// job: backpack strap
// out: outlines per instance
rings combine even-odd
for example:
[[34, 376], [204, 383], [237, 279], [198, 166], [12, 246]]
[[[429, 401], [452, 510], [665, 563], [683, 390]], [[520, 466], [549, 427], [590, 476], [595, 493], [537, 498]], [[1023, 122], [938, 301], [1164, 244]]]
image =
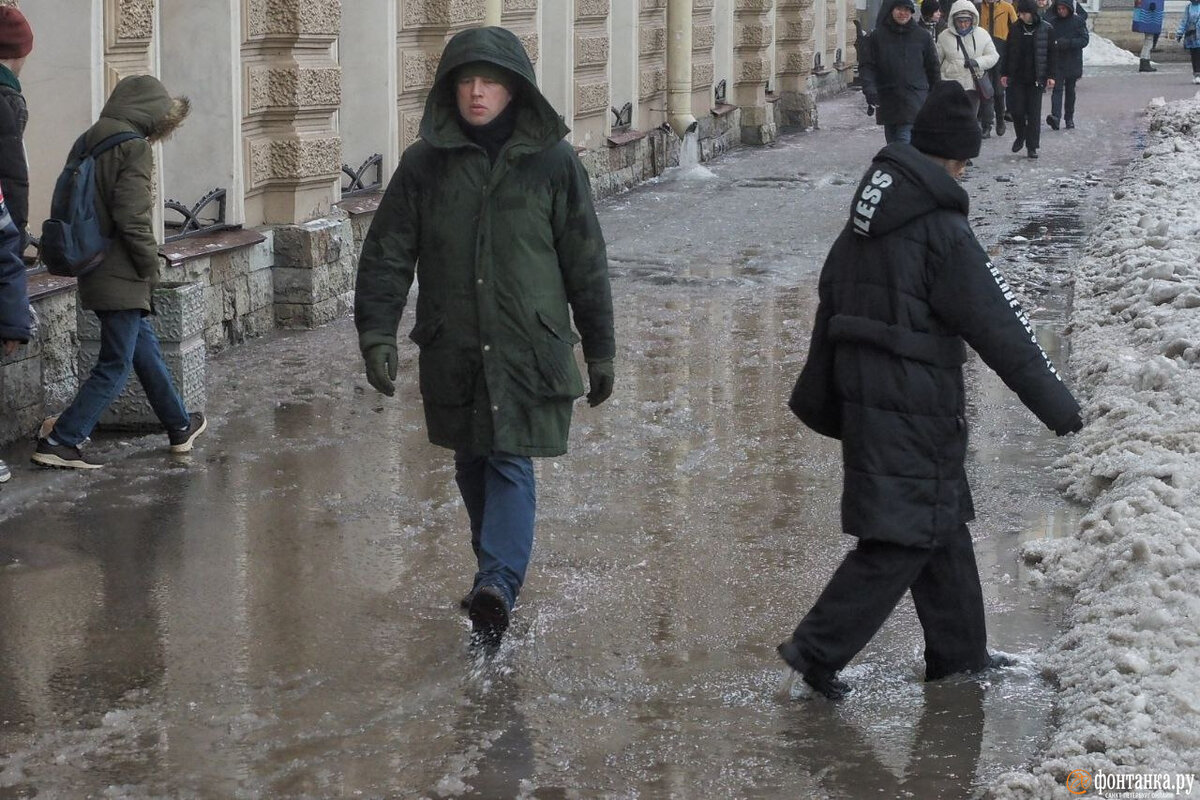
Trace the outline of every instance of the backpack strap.
[[102, 153], [126, 141], [133, 139], [144, 139], [145, 137], [138, 133], [131, 131], [123, 131], [111, 135], [102, 140], [92, 147], [87, 154], [93, 158]]

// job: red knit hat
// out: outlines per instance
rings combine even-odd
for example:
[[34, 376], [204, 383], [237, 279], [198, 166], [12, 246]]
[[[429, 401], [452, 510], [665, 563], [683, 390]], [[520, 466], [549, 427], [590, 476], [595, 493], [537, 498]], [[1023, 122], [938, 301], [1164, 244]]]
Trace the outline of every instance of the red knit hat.
[[33, 32], [27, 20], [20, 10], [14, 6], [0, 6], [0, 59], [15, 59], [27, 56], [32, 49], [33, 41]]

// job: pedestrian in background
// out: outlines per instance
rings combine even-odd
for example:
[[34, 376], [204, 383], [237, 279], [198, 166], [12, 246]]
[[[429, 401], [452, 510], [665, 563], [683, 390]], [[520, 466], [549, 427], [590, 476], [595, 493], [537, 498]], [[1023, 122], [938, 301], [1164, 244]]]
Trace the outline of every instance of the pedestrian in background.
[[981, 123], [986, 113], [993, 119], [997, 136], [1003, 136], [1006, 130], [1006, 91], [1000, 80], [1007, 51], [1007, 40], [1012, 26], [1017, 20], [1016, 8], [1007, 0], [984, 0], [979, 8], [980, 27], [987, 31], [999, 56], [997, 63], [987, 72], [994, 89], [991, 114], [981, 107], [980, 114]]
[[159, 253], [151, 216], [154, 202], [152, 143], [166, 138], [185, 120], [190, 107], [186, 97], [173, 98], [159, 80], [146, 74], [122, 78], [110, 95], [97, 122], [83, 135], [88, 149], [118, 133], [132, 132], [138, 135], [96, 156], [97, 209], [103, 231], [113, 240], [100, 265], [78, 278], [78, 300], [83, 309], [95, 312], [101, 324], [99, 358], [70, 405], [53, 422], [46, 436], [39, 438], [32, 461], [43, 466], [94, 470], [104, 466], [79, 450], [106, 409], [117, 399], [133, 371], [142, 385], [150, 405], [167, 432], [170, 452], [188, 452], [208, 424], [202, 412], [189, 413], [171, 378], [148, 317], [153, 313], [152, 292], [159, 280]]
[[28, 118], [27, 104], [22, 92], [19, 76], [33, 45], [33, 35], [30, 25], [20, 10], [13, 6], [0, 6], [0, 186], [8, 206], [9, 213], [21, 234], [22, 246], [28, 239], [29, 172], [23, 138]]
[[920, 6], [920, 17], [919, 24], [924, 29], [932, 36], [936, 38], [937, 36], [944, 27], [941, 23], [942, 19], [942, 13], [938, 0], [923, 0]]
[[368, 380], [379, 391], [392, 397], [397, 373], [397, 330], [415, 275], [420, 287], [411, 339], [419, 347], [419, 381], [430, 442], [453, 451], [457, 483], [468, 514], [477, 568], [472, 589], [463, 602], [471, 619], [475, 645], [499, 645], [526, 577], [533, 544], [536, 503], [532, 458], [565, 454], [574, 401], [584, 393], [573, 346], [581, 340], [590, 384], [589, 405], [598, 406], [613, 392], [615, 341], [606, 247], [593, 207], [587, 174], [565, 136], [569, 130], [537, 87], [533, 69], [519, 38], [501, 27], [460, 31], [446, 46], [426, 102], [419, 140], [405, 151], [365, 239], [358, 268], [354, 314]]
[[1157, 68], [1151, 63], [1151, 55], [1156, 39], [1161, 33], [1164, 16], [1163, 0], [1134, 0], [1134, 6], [1132, 14], [1132, 32], [1143, 34], [1143, 41], [1140, 53], [1139, 66], [1139, 72], [1156, 72]]
[[[1075, 0], [1055, 0], [1054, 12], [1049, 21], [1054, 29], [1056, 53], [1055, 58], [1055, 79], [1051, 99], [1051, 113], [1046, 118], [1047, 125], [1054, 130], [1058, 130], [1062, 122], [1067, 129], [1074, 129], [1074, 114], [1076, 103], [1076, 85], [1083, 72], [1083, 51], [1090, 39], [1084, 19], [1076, 13]], [[1063, 105], [1065, 93], [1065, 110]]]
[[865, 98], [869, 106], [874, 106], [876, 123], [884, 126], [885, 142], [909, 141], [913, 122], [931, 87], [939, 78], [939, 66], [933, 38], [914, 18], [916, 7], [914, 0], [884, 0], [874, 29], [866, 39], [864, 50], [860, 57], [860, 74]]
[[1190, 56], [1193, 73], [1193, 84], [1200, 84], [1200, 36], [1197, 31], [1200, 27], [1200, 0], [1191, 0], [1185, 7], [1175, 37], [1180, 40]]
[[[26, 267], [21, 255], [23, 238], [8, 210], [6, 200], [0, 190], [0, 359], [6, 359], [13, 355], [19, 346], [28, 342], [31, 335], [31, 320], [26, 284]], [[0, 484], [8, 482], [11, 478], [11, 470], [4, 461], [0, 459]], [[0, 376], [0, 385], [4, 379]]]
[[1008, 286], [972, 233], [968, 217], [969, 198], [957, 181], [980, 150], [981, 134], [968, 96], [957, 81], [939, 82], [915, 121], [911, 145], [898, 143], [883, 147], [865, 173], [853, 199], [850, 218], [826, 258], [819, 281], [819, 302], [807, 359], [788, 405], [812, 430], [841, 440], [843, 457], [842, 530], [858, 539], [790, 639], [778, 646], [779, 655], [818, 693], [835, 700], [850, 689], [836, 674], [870, 641], [905, 593], [910, 590], [924, 634], [926, 681], [1006, 663], [989, 655], [980, 582], [967, 523], [975, 516], [964, 466], [968, 437], [963, 366], [969, 344], [1045, 425], [1061, 435], [1081, 428], [1080, 409], [1039, 344]]
[[1011, 149], [1014, 154], [1026, 146], [1028, 158], [1037, 158], [1040, 139], [1042, 96], [1047, 88], [1054, 88], [1055, 60], [1056, 51], [1053, 27], [1039, 17], [1034, 0], [1018, 0], [1018, 22], [1010, 31], [1007, 55], [1000, 82], [1008, 91], [1008, 107], [1013, 119], [1015, 139]]
[[[984, 103], [978, 87], [978, 80], [999, 62], [999, 55], [988, 33], [978, 26], [978, 12], [971, 0], [955, 0], [951, 10], [951, 25], [937, 37], [937, 46], [942, 80], [955, 80], [962, 85], [974, 107], [978, 118], [981, 110], [987, 112], [992, 110], [990, 95]], [[990, 113], [984, 113], [981, 130], [984, 137], [989, 136], [993, 120]]]

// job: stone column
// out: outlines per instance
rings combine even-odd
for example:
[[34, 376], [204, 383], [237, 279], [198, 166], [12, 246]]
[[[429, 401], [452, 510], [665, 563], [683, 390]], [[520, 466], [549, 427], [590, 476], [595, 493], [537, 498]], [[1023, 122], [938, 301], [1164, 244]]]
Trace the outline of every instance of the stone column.
[[573, 130], [572, 138], [575, 144], [589, 148], [603, 146], [607, 134], [611, 128], [609, 110], [610, 104], [610, 87], [608, 75], [608, 66], [610, 55], [610, 41], [608, 23], [610, 0], [576, 0], [574, 61], [570, 68], [574, 75], [574, 122], [570, 123]]
[[640, 107], [635, 113], [643, 130], [658, 127], [666, 121], [666, 90], [667, 86], [666, 67], [666, 12], [667, 0], [641, 0], [641, 9], [639, 25], [639, 95], [637, 103]]
[[777, 133], [773, 105], [767, 102], [766, 87], [774, 69], [767, 56], [774, 36], [771, 12], [774, 8], [774, 0], [737, 0], [735, 7], [735, 33], [734, 37], [735, 67], [732, 102], [741, 109], [742, 142], [754, 144], [765, 144], [775, 140]]
[[243, 129], [245, 143], [246, 225], [299, 223], [327, 215], [338, 196], [342, 144], [334, 125], [334, 116], [341, 103], [341, 72], [332, 55], [340, 27], [341, 7], [339, 0], [242, 0], [246, 32], [242, 53], [243, 67], [247, 75]]
[[807, 128], [815, 127], [817, 123], [817, 106], [809, 84], [813, 61], [813, 38], [814, 24], [812, 12], [813, 0], [778, 0], [776, 37], [777, 45], [777, 88], [784, 125]]
[[715, 26], [713, 14], [714, 0], [693, 0], [692, 55], [692, 112], [697, 119], [701, 119], [710, 112], [714, 103], [713, 88], [715, 81], [715, 62], [714, 58]]

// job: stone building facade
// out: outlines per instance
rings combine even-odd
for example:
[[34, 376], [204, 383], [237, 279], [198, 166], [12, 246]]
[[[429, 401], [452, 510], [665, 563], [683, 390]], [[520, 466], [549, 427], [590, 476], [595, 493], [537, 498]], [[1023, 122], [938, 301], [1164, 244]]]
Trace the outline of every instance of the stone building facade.
[[[192, 100], [192, 116], [174, 137], [156, 147], [157, 224], [165, 236], [161, 306], [200, 319], [161, 319], [162, 332], [190, 331], [180, 349], [189, 374], [180, 378], [191, 405], [204, 405], [203, 359], [207, 355], [278, 328], [319, 326], [349, 311], [357, 250], [401, 150], [415, 139], [424, 103], [444, 42], [460, 29], [500, 23], [520, 36], [536, 67], [540, 87], [563, 116], [600, 197], [634, 186], [678, 162], [682, 134], [697, 136], [705, 160], [733, 146], [771, 143], [782, 126], [816, 126], [816, 98], [845, 86], [853, 63], [853, 6], [846, 0], [26, 0], [20, 5], [35, 31], [35, 46], [20, 77], [31, 113], [26, 139], [31, 178], [31, 221], [46, 217], [53, 184], [73, 140], [95, 120], [113, 86], [126, 75], [149, 73]], [[68, 402], [91, 359], [90, 323], [77, 308], [73, 283], [32, 268], [29, 288], [39, 324], [36, 341], [0, 363], [0, 443], [30, 434], [40, 419]], [[143, 424], [136, 384], [109, 424]]]

